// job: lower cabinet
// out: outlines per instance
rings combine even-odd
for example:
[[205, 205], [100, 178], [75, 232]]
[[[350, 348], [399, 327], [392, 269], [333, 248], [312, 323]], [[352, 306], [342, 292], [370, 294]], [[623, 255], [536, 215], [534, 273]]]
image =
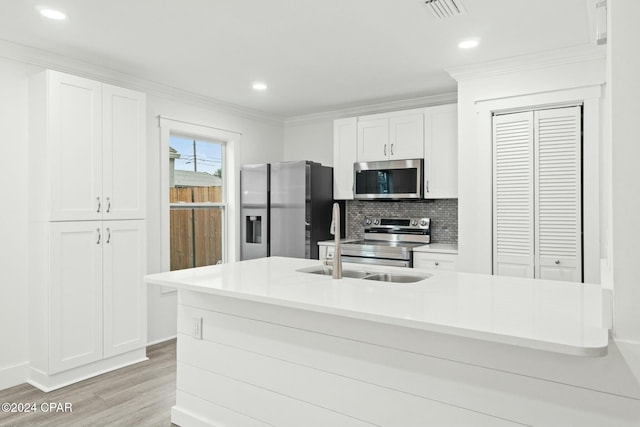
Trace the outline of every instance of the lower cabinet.
[[43, 271], [31, 281], [32, 307], [31, 311], [32, 329], [32, 367], [45, 375], [52, 375], [137, 349], [144, 348], [146, 344], [146, 293], [143, 279], [146, 269], [146, 225], [144, 220], [123, 220], [119, 221], [88, 221], [54, 222], [48, 224], [49, 243], [48, 251], [42, 250], [43, 261], [40, 269], [49, 264], [49, 273]]
[[448, 253], [424, 252], [413, 252], [413, 267], [417, 269], [422, 269], [456, 271], [456, 265], [457, 255]]

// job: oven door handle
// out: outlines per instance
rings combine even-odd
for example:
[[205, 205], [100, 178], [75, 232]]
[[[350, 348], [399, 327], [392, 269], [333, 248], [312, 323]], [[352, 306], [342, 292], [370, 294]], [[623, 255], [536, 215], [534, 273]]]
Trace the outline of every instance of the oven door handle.
[[346, 255], [342, 255], [342, 261], [345, 262], [374, 265], [388, 266], [407, 267], [411, 267], [411, 260], [395, 260], [382, 258], [360, 257], [350, 256]]

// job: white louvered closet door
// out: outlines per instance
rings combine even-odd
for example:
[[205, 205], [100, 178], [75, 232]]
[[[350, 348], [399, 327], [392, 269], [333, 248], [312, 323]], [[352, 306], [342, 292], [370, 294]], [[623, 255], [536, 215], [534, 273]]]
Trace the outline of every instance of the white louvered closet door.
[[581, 174], [581, 114], [580, 107], [568, 107], [534, 112], [535, 148], [535, 278], [578, 282], [582, 282]]
[[533, 127], [533, 112], [523, 112], [494, 117], [493, 125], [494, 157], [494, 192], [493, 203], [494, 215], [493, 250], [494, 274], [502, 276], [510, 276], [530, 278], [534, 277], [534, 177], [533, 152], [534, 148]]

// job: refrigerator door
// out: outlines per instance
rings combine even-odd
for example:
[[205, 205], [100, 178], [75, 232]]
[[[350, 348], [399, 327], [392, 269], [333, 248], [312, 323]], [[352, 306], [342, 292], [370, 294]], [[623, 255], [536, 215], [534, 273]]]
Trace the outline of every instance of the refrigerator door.
[[269, 163], [259, 165], [247, 165], [243, 166], [240, 173], [241, 201], [241, 260], [246, 260], [265, 257], [269, 256]]
[[270, 217], [271, 231], [270, 252], [271, 256], [281, 256], [301, 258], [306, 258], [306, 233], [308, 226], [305, 221], [305, 208], [308, 182], [309, 178], [308, 173], [309, 167], [305, 161], [287, 162], [271, 164], [271, 206]]

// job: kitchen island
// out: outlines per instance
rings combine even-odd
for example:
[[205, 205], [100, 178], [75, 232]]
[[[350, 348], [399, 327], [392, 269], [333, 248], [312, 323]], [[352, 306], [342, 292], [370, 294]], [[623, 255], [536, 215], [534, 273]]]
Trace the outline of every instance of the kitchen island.
[[171, 418], [177, 425], [284, 426], [467, 426], [568, 425], [632, 425], [639, 410], [637, 400], [614, 397], [621, 385], [599, 380], [602, 375], [625, 375], [607, 371], [608, 332], [602, 325], [602, 299], [600, 286], [445, 272], [344, 264], [345, 271], [391, 272], [396, 274], [429, 276], [409, 284], [350, 278], [335, 280], [330, 276], [299, 271], [313, 269], [320, 261], [276, 257], [149, 275], [146, 282], [179, 288], [177, 400]]

